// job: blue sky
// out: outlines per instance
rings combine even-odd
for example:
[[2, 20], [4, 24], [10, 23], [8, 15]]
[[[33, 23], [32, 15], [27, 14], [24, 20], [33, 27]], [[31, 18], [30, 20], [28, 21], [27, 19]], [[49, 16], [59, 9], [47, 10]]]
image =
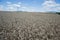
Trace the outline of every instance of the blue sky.
[[56, 13], [56, 11], [60, 12], [60, 0], [0, 0], [0, 11], [22, 11], [35, 12], [42, 12], [55, 11]]

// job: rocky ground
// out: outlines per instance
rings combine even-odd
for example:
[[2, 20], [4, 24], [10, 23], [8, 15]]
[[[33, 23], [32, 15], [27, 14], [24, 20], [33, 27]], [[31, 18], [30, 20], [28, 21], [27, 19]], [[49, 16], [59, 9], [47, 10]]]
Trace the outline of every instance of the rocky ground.
[[26, 13], [22, 12], [0, 12], [0, 40], [60, 40], [60, 15], [56, 14], [50, 14], [46, 13], [48, 14], [44, 13], [30, 13], [24, 12]]

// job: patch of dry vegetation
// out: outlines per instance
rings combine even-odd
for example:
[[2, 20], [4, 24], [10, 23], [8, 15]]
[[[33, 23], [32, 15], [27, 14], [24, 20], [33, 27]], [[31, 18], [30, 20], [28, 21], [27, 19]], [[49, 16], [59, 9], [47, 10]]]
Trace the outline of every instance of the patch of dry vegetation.
[[26, 13], [22, 12], [14, 13], [15, 12], [10, 13], [4, 12], [6, 13], [1, 12], [3, 13], [0, 13], [0, 40], [60, 40], [60, 15], [54, 14], [48, 14], [40, 13], [42, 14], [38, 13], [30, 13], [24, 12]]

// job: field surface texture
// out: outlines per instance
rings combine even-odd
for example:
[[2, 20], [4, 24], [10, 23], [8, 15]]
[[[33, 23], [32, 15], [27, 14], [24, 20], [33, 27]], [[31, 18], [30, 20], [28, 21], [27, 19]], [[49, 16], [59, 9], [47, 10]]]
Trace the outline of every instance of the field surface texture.
[[29, 12], [31, 13], [23, 12], [0, 12], [0, 40], [60, 40], [60, 15], [56, 14], [52, 14], [51, 12], [51, 14], [45, 13], [33, 13]]

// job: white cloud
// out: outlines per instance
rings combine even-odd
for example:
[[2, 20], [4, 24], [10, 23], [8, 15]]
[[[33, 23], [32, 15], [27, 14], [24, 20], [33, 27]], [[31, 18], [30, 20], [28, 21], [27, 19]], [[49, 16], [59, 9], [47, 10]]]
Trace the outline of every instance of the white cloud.
[[16, 3], [8, 2], [6, 2], [6, 6], [3, 5], [4, 8], [6, 8], [2, 11], [22, 11], [33, 12], [35, 11], [36, 13], [36, 9], [33, 7], [27, 6], [23, 6], [25, 5], [20, 2]]
[[49, 0], [45, 1], [42, 5], [42, 11], [60, 11], [60, 4], [58, 4], [53, 0]]
[[46, 1], [41, 5], [51, 7], [53, 6], [56, 6], [56, 3], [52, 1]]
[[3, 6], [1, 4], [0, 6], [0, 11], [2, 11], [3, 10]]
[[[27, 6], [23, 6], [25, 5], [20, 2], [16, 3], [8, 2], [6, 2], [6, 6], [2, 5], [0, 8], [1, 11], [3, 8], [3, 11], [26, 11], [30, 12], [35, 11], [35, 9], [31, 7]], [[3, 7], [2, 8], [2, 6], [3, 6]]]
[[13, 4], [13, 6], [20, 7], [22, 6], [18, 4]]
[[8, 12], [9, 11], [17, 11], [17, 8], [16, 8], [12, 6], [6, 8]]
[[10, 2], [6, 2], [6, 6], [2, 5], [0, 5], [0, 10], [7, 11], [22, 11], [35, 12], [39, 12], [40, 10], [40, 12], [53, 11], [60, 11], [60, 4], [58, 4], [53, 0], [47, 0], [43, 3], [42, 4], [41, 6], [40, 4], [40, 9], [38, 8], [33, 7], [29, 6], [27, 6], [21, 3], [22, 2], [14, 3]]
[[36, 9], [32, 7], [25, 6], [23, 7], [22, 7], [21, 11], [33, 12], [36, 12]]
[[16, 3], [6, 2], [7, 3], [6, 7], [7, 11], [18, 11], [19, 8], [21, 8], [21, 2]]

